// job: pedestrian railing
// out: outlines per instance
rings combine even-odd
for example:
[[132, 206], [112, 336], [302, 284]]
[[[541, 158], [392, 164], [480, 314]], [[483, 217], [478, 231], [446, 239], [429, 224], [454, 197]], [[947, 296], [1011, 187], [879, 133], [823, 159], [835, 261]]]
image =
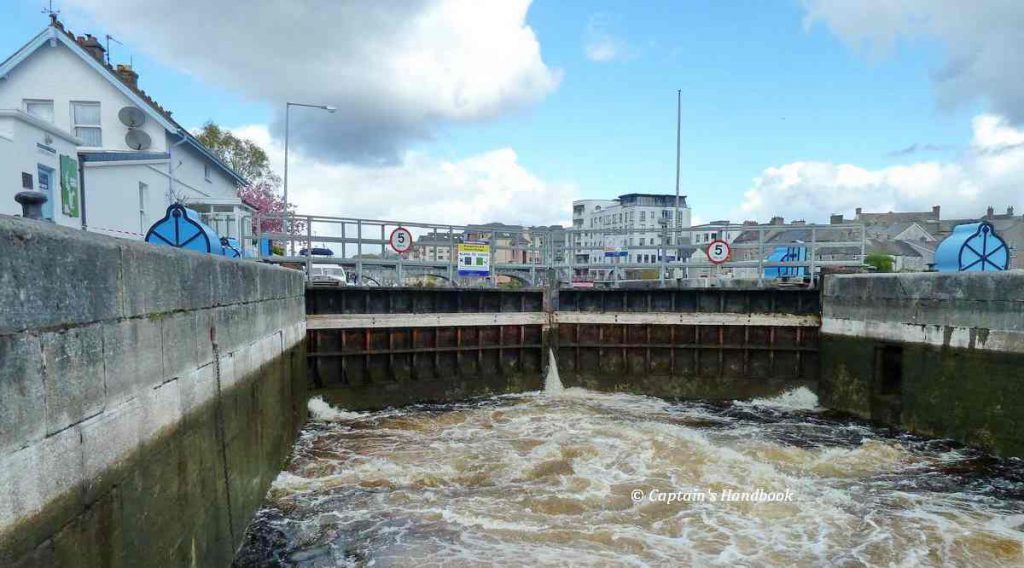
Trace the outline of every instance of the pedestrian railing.
[[[263, 261], [304, 266], [309, 276], [314, 266], [328, 265], [344, 267], [353, 284], [475, 286], [517, 285], [540, 286], [555, 276], [562, 282], [592, 282], [596, 285], [615, 286], [628, 280], [667, 280], [693, 278], [772, 280], [779, 279], [810, 279], [824, 266], [862, 266], [865, 253], [865, 231], [861, 224], [709, 225], [676, 229], [666, 224], [619, 228], [562, 227], [552, 226], [531, 227], [499, 224], [463, 225], [307, 215], [262, 214], [254, 217], [252, 241], [265, 243], [255, 248]], [[467, 276], [461, 262], [470, 258], [469, 247], [486, 256], [486, 274]], [[482, 249], [459, 245], [485, 245]]]

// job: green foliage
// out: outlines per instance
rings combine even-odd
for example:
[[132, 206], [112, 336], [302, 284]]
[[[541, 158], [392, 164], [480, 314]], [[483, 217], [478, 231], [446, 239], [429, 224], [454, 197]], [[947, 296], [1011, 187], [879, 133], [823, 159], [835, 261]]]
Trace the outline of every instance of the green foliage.
[[892, 256], [882, 253], [870, 253], [865, 259], [865, 264], [872, 266], [880, 273], [889, 273], [893, 271], [893, 266], [894, 262]]
[[208, 121], [196, 136], [200, 142], [241, 175], [253, 183], [277, 177], [271, 170], [268, 156], [262, 148], [250, 140], [239, 138], [230, 132], [221, 128], [212, 121]]

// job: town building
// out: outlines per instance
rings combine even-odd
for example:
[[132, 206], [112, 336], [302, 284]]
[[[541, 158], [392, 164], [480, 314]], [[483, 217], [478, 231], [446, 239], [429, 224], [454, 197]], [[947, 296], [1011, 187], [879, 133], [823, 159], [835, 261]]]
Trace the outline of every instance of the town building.
[[224, 237], [240, 237], [254, 210], [238, 197], [236, 188], [248, 182], [203, 145], [139, 87], [139, 75], [128, 65], [111, 66], [102, 44], [92, 35], [76, 36], [68, 31], [54, 15], [49, 25], [0, 65], [0, 179], [6, 180], [0, 187], [0, 214], [20, 214], [21, 208], [14, 200], [14, 194], [26, 188], [42, 191], [48, 198], [44, 216], [55, 223], [126, 238], [142, 238], [150, 226], [164, 215], [168, 205], [180, 201], [201, 214]]
[[414, 260], [433, 261], [448, 263], [457, 253], [457, 246], [462, 240], [462, 232], [451, 232], [439, 231], [425, 234], [418, 237], [410, 253], [410, 258]]
[[[930, 211], [873, 213], [857, 208], [853, 222], [864, 224], [867, 241], [866, 254], [884, 254], [893, 258], [893, 271], [922, 271], [931, 269], [934, 262], [934, 253], [938, 243], [949, 236], [957, 225], [972, 223], [983, 220], [992, 224], [996, 231], [1005, 241], [1010, 251], [1010, 269], [1024, 269], [1024, 259], [1020, 253], [1024, 250], [1024, 216], [1015, 216], [1013, 207], [1008, 207], [1004, 213], [996, 214], [993, 207], [989, 206], [984, 215], [974, 218], [941, 219], [941, 206], [935, 205]], [[830, 222], [835, 225], [846, 222], [842, 215], [832, 215]]]
[[[684, 258], [689, 254], [689, 238], [685, 233], [677, 237], [671, 232], [675, 227], [690, 228], [691, 212], [684, 195], [679, 197], [679, 219], [675, 217], [676, 197], [672, 194], [653, 194], [629, 193], [612, 200], [578, 200], [573, 202], [573, 230], [570, 243], [575, 264], [589, 266], [578, 269], [581, 276], [591, 271], [596, 273], [586, 275], [604, 278], [616, 264], [648, 264], [654, 266], [664, 261], [673, 263], [677, 257]], [[679, 255], [679, 247], [687, 247], [686, 255]], [[592, 265], [610, 265], [605, 268]]]
[[469, 225], [463, 233], [463, 242], [487, 242], [491, 245], [492, 264], [536, 264], [541, 262], [539, 251], [533, 250], [527, 231], [523, 226], [494, 222], [480, 225]]

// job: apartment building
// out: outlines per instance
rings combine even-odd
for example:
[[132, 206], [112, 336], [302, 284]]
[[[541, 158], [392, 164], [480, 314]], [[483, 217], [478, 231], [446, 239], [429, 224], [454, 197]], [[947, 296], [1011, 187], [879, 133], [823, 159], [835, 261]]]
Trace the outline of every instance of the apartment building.
[[[575, 263], [587, 265], [609, 265], [609, 269], [595, 268], [594, 275], [600, 278], [606, 275], [615, 264], [657, 264], [663, 261], [674, 262], [676, 257], [685, 258], [689, 252], [680, 255], [677, 250], [683, 247], [689, 248], [689, 236], [684, 234], [677, 238], [671, 231], [674, 227], [689, 228], [691, 224], [691, 211], [684, 196], [679, 196], [679, 214], [676, 218], [676, 197], [672, 194], [629, 193], [612, 200], [578, 200], [573, 203], [573, 231], [571, 235], [571, 245]], [[587, 272], [586, 267], [577, 272]]]

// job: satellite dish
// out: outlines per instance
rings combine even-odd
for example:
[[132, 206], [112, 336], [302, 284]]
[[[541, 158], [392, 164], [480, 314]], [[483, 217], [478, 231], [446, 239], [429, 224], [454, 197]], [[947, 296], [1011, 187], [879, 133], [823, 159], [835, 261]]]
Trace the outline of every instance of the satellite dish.
[[135, 128], [141, 126], [145, 123], [146, 119], [145, 113], [139, 108], [132, 106], [124, 106], [118, 113], [118, 118], [122, 123], [130, 128]]
[[133, 128], [128, 131], [125, 137], [125, 142], [128, 147], [135, 150], [144, 150], [150, 147], [151, 143], [151, 138], [145, 131]]

